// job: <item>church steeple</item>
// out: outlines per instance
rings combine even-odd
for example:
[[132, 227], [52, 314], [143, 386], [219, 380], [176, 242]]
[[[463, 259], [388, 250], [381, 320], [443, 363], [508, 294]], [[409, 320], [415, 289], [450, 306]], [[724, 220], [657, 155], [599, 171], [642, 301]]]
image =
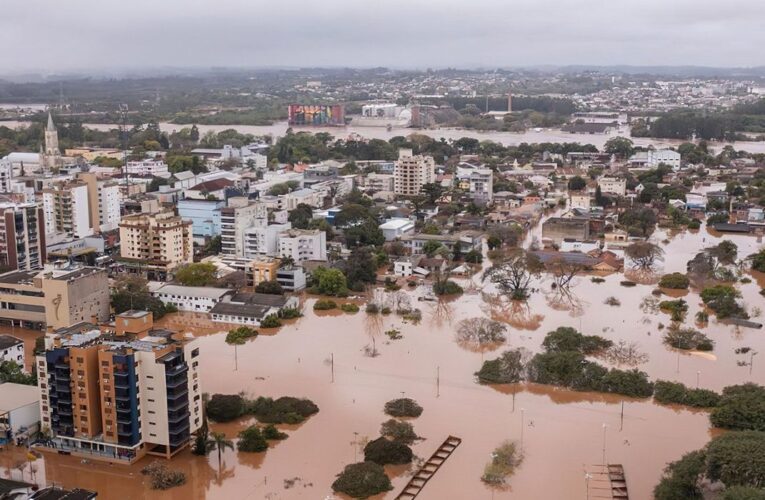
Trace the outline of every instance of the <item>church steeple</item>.
[[49, 111], [48, 115], [47, 128], [46, 126], [47, 131], [56, 131], [50, 111]]
[[41, 158], [41, 162], [45, 169], [53, 169], [59, 167], [61, 163], [61, 153], [59, 148], [59, 144], [57, 130], [53, 122], [52, 115], [49, 110], [47, 125], [44, 134], [44, 153]]

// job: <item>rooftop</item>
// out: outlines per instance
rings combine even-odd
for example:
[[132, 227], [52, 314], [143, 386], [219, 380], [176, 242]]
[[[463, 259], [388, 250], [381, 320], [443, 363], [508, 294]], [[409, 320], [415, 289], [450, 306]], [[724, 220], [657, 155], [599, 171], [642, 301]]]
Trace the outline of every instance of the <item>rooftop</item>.
[[8, 349], [9, 348], [15, 346], [19, 344], [23, 344], [23, 341], [21, 339], [14, 337], [10, 335], [0, 335], [0, 350]]
[[0, 415], [28, 405], [34, 404], [39, 402], [39, 390], [37, 386], [33, 386], [8, 382], [0, 384]]
[[182, 296], [186, 296], [201, 297], [213, 299], [219, 299], [230, 291], [230, 289], [195, 286], [187, 286], [168, 284], [166, 284], [151, 291], [157, 293]]

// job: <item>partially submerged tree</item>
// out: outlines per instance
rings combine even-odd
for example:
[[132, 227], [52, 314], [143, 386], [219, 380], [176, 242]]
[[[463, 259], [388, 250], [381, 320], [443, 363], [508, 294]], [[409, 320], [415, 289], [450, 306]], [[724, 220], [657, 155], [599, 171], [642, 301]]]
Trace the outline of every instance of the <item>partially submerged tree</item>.
[[413, 456], [411, 448], [405, 444], [399, 441], [389, 440], [384, 437], [371, 441], [365, 446], [364, 451], [365, 461], [370, 461], [382, 465], [411, 463]]
[[513, 300], [526, 300], [530, 294], [529, 288], [533, 279], [538, 277], [543, 267], [539, 259], [533, 254], [521, 249], [514, 249], [484, 272], [483, 280], [487, 279], [495, 284], [501, 292], [507, 295]]
[[353, 498], [366, 498], [394, 489], [382, 466], [373, 462], [361, 462], [348, 465], [332, 484], [333, 491], [345, 494]]
[[412, 424], [391, 418], [382, 424], [380, 431], [381, 435], [390, 439], [396, 441], [406, 444], [411, 444], [419, 438], [413, 428]]
[[526, 376], [526, 366], [531, 356], [530, 352], [522, 347], [505, 352], [496, 359], [485, 361], [479, 371], [475, 373], [479, 383], [486, 384], [504, 384], [517, 383], [523, 381]]
[[389, 401], [385, 404], [384, 411], [387, 414], [394, 417], [418, 417], [423, 413], [423, 409], [415, 400], [408, 398], [400, 398]]
[[581, 274], [585, 270], [585, 266], [576, 262], [572, 262], [559, 257], [550, 260], [545, 264], [545, 268], [552, 277], [554, 287], [561, 289], [566, 289], [570, 287], [571, 283], [577, 275]]
[[625, 255], [630, 258], [635, 269], [643, 271], [651, 271], [653, 268], [657, 259], [659, 259], [664, 255], [664, 251], [657, 245], [647, 241], [638, 241], [631, 244], [625, 248]]
[[474, 349], [482, 349], [503, 343], [506, 339], [505, 333], [507, 329], [506, 325], [491, 319], [480, 317], [462, 320], [458, 323], [456, 338], [459, 343]]

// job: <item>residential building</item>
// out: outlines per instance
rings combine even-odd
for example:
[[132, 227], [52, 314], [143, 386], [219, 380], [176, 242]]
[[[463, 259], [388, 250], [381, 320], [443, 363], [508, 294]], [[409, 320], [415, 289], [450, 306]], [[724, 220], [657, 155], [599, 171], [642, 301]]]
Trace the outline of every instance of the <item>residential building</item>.
[[143, 311], [127, 311], [116, 316], [114, 330], [101, 331], [90, 325], [80, 325], [54, 332], [46, 337], [46, 352], [36, 358], [41, 408], [40, 415], [41, 425], [51, 430], [51, 441], [40, 448], [90, 459], [131, 464], [148, 454], [170, 458], [188, 445], [192, 435], [202, 424], [202, 394], [199, 377], [199, 342], [171, 331], [153, 328], [152, 313]]
[[155, 214], [140, 214], [125, 216], [120, 223], [120, 254], [123, 261], [134, 267], [163, 275], [181, 265], [193, 263], [193, 244], [192, 223], [170, 212], [162, 212]]
[[620, 196], [625, 196], [627, 188], [627, 183], [626, 179], [622, 178], [608, 177], [601, 177], [598, 181], [598, 185], [600, 188], [602, 194], [612, 194]]
[[291, 223], [288, 222], [283, 224], [273, 224], [251, 227], [245, 231], [245, 236], [244, 257], [250, 259], [259, 256], [280, 256], [279, 243], [280, 235], [292, 228]]
[[398, 239], [407, 234], [413, 233], [415, 229], [415, 225], [414, 222], [408, 219], [400, 218], [394, 218], [387, 221], [379, 226], [380, 230], [382, 231], [386, 241], [392, 241]]
[[203, 244], [211, 238], [221, 234], [221, 209], [225, 207], [225, 202], [217, 200], [206, 200], [184, 199], [177, 202], [178, 215], [185, 220], [190, 220], [192, 223], [192, 232], [195, 243]]
[[229, 198], [229, 206], [220, 208], [221, 226], [221, 254], [231, 256], [242, 257], [246, 255], [246, 231], [253, 227], [263, 227], [268, 225], [268, 212], [264, 204], [257, 202], [251, 202], [245, 197]]
[[138, 161], [128, 161], [125, 168], [125, 172], [129, 175], [162, 177], [167, 178], [170, 176], [168, 166], [163, 160], [151, 159], [145, 159]]
[[[1, 383], [0, 388], [0, 446], [10, 443], [20, 444], [35, 435], [39, 429], [40, 413], [40, 404], [38, 387], [13, 383]], [[4, 497], [0, 491], [0, 498], [18, 498], [16, 497]]]
[[12, 361], [24, 368], [25, 364], [24, 341], [18, 338], [10, 335], [0, 334], [0, 363], [7, 361]]
[[250, 262], [245, 270], [247, 286], [257, 286], [260, 282], [272, 281], [276, 279], [277, 274], [280, 264], [280, 260], [278, 259], [267, 257], [259, 257]]
[[589, 211], [591, 206], [591, 196], [587, 193], [572, 193], [570, 196], [570, 209], [579, 209]]
[[223, 288], [184, 286], [168, 284], [160, 284], [156, 282], [150, 282], [151, 295], [159, 299], [164, 303], [174, 305], [179, 311], [190, 312], [209, 313], [216, 303], [220, 301], [224, 295], [231, 293], [231, 290]]
[[106, 271], [91, 267], [59, 268], [48, 268], [41, 271], [16, 271], [0, 274], [0, 323], [40, 330], [46, 325], [52, 328], [59, 328], [95, 318], [101, 321], [108, 319], [110, 312], [110, 293]]
[[294, 263], [299, 263], [307, 260], [322, 261], [327, 261], [327, 254], [326, 233], [321, 230], [308, 230], [290, 229], [279, 234], [278, 247], [278, 255], [283, 258], [292, 258]]
[[407, 247], [407, 248], [412, 255], [423, 254], [423, 247], [430, 241], [434, 241], [439, 243], [446, 247], [452, 252], [458, 244], [460, 250], [463, 254], [468, 252], [473, 249], [480, 250], [481, 246], [483, 233], [480, 231], [472, 231], [468, 230], [452, 234], [440, 235], [435, 235], [420, 233], [409, 235], [405, 235], [400, 239]]
[[630, 167], [644, 167], [655, 168], [662, 164], [669, 166], [676, 171], [681, 169], [681, 154], [675, 151], [667, 149], [660, 150], [650, 150], [635, 153], [629, 160]]
[[90, 215], [90, 223], [95, 233], [110, 231], [117, 228], [121, 217], [120, 208], [120, 187], [117, 182], [109, 180], [99, 180], [94, 173], [86, 172], [76, 174], [78, 181], [84, 182], [87, 186], [89, 211]]
[[7, 270], [28, 270], [40, 268], [46, 261], [45, 223], [43, 209], [32, 203], [17, 204], [0, 202], [0, 268]]
[[262, 319], [272, 314], [278, 314], [281, 309], [299, 306], [299, 301], [297, 297], [293, 296], [276, 295], [255, 293], [238, 293], [232, 296], [227, 296], [210, 311], [212, 321], [217, 322], [248, 325], [258, 327]]
[[366, 189], [374, 191], [393, 192], [394, 190], [394, 175], [386, 174], [370, 173], [363, 178]]
[[299, 266], [291, 266], [287, 267], [280, 267], [276, 272], [276, 280], [281, 286], [284, 291], [295, 292], [305, 289], [307, 282], [304, 268]]
[[88, 184], [82, 181], [57, 182], [42, 190], [46, 239], [51, 242], [68, 237], [82, 238], [94, 234], [94, 229], [91, 218], [89, 191]]
[[395, 162], [394, 173], [394, 191], [396, 195], [412, 196], [420, 193], [423, 185], [434, 182], [435, 178], [435, 164], [434, 160], [431, 156], [413, 155], [411, 149], [401, 149], [399, 152], [399, 159]]
[[470, 197], [478, 204], [484, 205], [492, 202], [493, 198], [493, 170], [486, 168], [482, 168], [480, 169], [475, 169], [470, 172], [468, 179]]
[[557, 217], [550, 217], [542, 223], [542, 237], [550, 240], [556, 245], [560, 245], [564, 239], [572, 239], [578, 241], [586, 241], [590, 239], [589, 223], [589, 219], [582, 217], [573, 217], [569, 218]]
[[204, 181], [189, 188], [184, 191], [184, 196], [190, 199], [205, 200], [210, 198], [214, 198], [218, 200], [226, 200], [226, 189], [235, 188], [236, 184], [233, 180], [225, 178], [216, 178], [216, 179]]

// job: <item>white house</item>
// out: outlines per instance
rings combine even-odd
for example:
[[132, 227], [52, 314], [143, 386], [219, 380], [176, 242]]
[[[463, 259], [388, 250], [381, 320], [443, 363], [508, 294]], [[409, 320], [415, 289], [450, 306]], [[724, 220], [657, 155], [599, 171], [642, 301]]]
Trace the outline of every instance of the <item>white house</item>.
[[163, 160], [145, 159], [147, 160], [135, 161], [128, 161], [126, 167], [126, 173], [130, 175], [166, 177], [170, 176], [168, 165]]
[[407, 277], [412, 276], [414, 266], [411, 258], [400, 258], [394, 262], [394, 274], [397, 276]]
[[570, 209], [580, 209], [584, 210], [589, 211], [591, 206], [591, 200], [590, 195], [585, 193], [586, 194], [572, 194], [570, 198]]
[[22, 367], [24, 367], [24, 363], [25, 359], [24, 354], [24, 344], [21, 339], [8, 335], [0, 335], [0, 363], [6, 361], [14, 361]]
[[598, 180], [598, 185], [601, 189], [601, 193], [606, 194], [614, 194], [620, 196], [626, 196], [627, 180], [622, 178], [608, 177], [603, 177]]
[[172, 304], [177, 307], [179, 311], [208, 313], [226, 294], [232, 292], [228, 289], [207, 287], [185, 286], [167, 284], [163, 285], [159, 284], [155, 284], [154, 286], [150, 286], [151, 294], [166, 304]]
[[394, 218], [387, 221], [379, 226], [380, 230], [382, 231], [386, 241], [392, 241], [397, 239], [406, 234], [410, 234], [414, 232], [415, 226], [414, 222], [408, 219], [402, 218]]
[[2, 383], [0, 387], [0, 445], [32, 437], [39, 430], [40, 414], [40, 389], [36, 386], [12, 383]]
[[262, 319], [272, 314], [278, 314], [283, 308], [299, 308], [299, 299], [295, 296], [274, 295], [257, 293], [239, 293], [234, 295], [228, 295], [210, 311], [212, 321], [216, 322], [254, 326], [259, 326]]
[[594, 250], [598, 250], [600, 247], [600, 243], [597, 241], [579, 241], [571, 239], [566, 238], [560, 243], [559, 250], [561, 252], [575, 252], [588, 253]]

